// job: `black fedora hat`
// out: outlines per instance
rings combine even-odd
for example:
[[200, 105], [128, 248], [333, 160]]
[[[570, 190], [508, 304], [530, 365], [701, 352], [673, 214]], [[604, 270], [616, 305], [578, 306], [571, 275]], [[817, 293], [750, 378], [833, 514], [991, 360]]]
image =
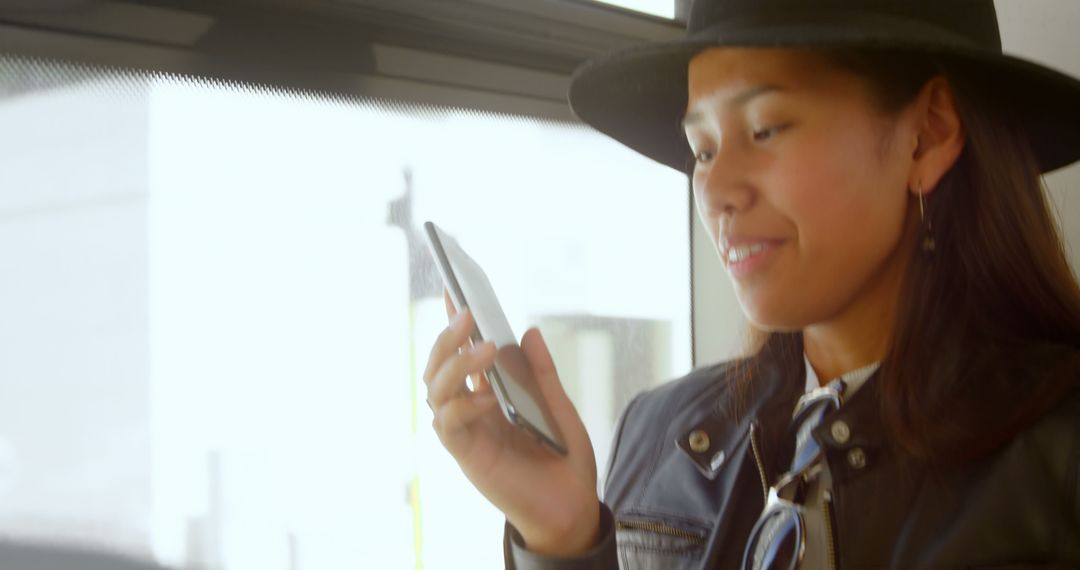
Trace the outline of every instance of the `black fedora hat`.
[[1019, 118], [1044, 173], [1080, 160], [1080, 80], [1030, 61], [1003, 54], [994, 0], [694, 0], [690, 12], [684, 40], [633, 47], [588, 60], [574, 72], [569, 91], [570, 107], [580, 119], [644, 155], [685, 173], [692, 167], [691, 154], [680, 125], [687, 101], [687, 69], [690, 58], [707, 47], [845, 47], [893, 49], [938, 54], [963, 65], [979, 78], [980, 84], [1004, 97]]

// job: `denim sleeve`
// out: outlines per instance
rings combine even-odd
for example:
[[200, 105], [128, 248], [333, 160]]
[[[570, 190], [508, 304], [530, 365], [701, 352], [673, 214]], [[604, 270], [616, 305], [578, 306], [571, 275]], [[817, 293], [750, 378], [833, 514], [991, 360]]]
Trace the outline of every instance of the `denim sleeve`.
[[601, 503], [601, 518], [598, 533], [600, 538], [596, 546], [579, 556], [566, 558], [541, 556], [526, 549], [521, 535], [508, 522], [505, 526], [504, 539], [504, 556], [506, 570], [614, 570], [618, 567], [613, 514], [607, 506]]

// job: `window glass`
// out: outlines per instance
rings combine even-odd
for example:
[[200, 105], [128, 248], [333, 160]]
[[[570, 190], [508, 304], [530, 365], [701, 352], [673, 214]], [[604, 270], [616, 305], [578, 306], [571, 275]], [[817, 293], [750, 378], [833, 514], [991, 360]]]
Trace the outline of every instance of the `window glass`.
[[648, 14], [664, 18], [671, 19], [675, 19], [675, 7], [677, 0], [594, 0], [603, 3], [613, 5]]
[[0, 55], [0, 287], [0, 533], [16, 540], [91, 546], [191, 569], [501, 568], [502, 517], [466, 482], [431, 430], [421, 375], [433, 340], [446, 324], [439, 278], [422, 239], [421, 224], [429, 218], [454, 235], [487, 272], [519, 339], [529, 326], [541, 327], [567, 389], [587, 422], [602, 470], [617, 414], [633, 394], [690, 369], [688, 201], [685, 177], [647, 161], [584, 127], [515, 116], [335, 98], [185, 77], [121, 72]]

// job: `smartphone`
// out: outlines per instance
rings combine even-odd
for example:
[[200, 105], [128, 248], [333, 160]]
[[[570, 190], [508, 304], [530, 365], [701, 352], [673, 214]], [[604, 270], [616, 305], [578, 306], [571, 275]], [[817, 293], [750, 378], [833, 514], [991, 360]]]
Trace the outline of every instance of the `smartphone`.
[[503, 414], [508, 421], [530, 432], [547, 448], [561, 455], [566, 455], [567, 451], [564, 439], [540, 390], [527, 359], [516, 338], [486, 275], [478, 264], [464, 252], [456, 240], [429, 220], [424, 226], [430, 250], [455, 307], [459, 312], [467, 307], [472, 313], [476, 324], [470, 338], [473, 345], [491, 340], [496, 346], [496, 358], [492, 368], [485, 371], [485, 376], [492, 388]]

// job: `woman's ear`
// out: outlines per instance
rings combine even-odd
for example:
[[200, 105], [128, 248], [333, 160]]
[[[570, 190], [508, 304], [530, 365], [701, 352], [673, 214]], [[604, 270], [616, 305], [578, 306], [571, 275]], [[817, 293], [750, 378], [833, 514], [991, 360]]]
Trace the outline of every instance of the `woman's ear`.
[[952, 167], [958, 159], [966, 143], [966, 133], [956, 106], [954, 91], [948, 81], [942, 76], [936, 76], [927, 82], [922, 88], [914, 106], [915, 134], [912, 169], [908, 187], [914, 190], [921, 186], [923, 192], [928, 194], [934, 190], [940, 180]]

